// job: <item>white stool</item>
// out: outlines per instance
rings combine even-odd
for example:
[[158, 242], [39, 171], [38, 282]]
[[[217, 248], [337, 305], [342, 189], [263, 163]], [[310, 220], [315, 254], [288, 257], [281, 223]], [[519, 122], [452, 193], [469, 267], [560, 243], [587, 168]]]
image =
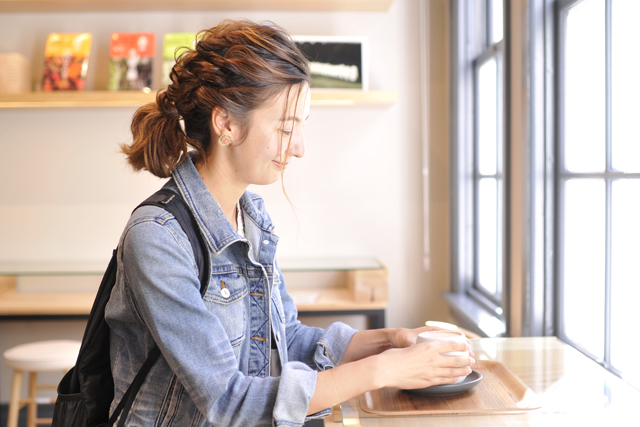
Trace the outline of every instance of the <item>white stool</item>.
[[[54, 341], [40, 341], [16, 346], [7, 350], [3, 354], [6, 365], [14, 371], [14, 375], [9, 407], [7, 427], [17, 427], [19, 410], [23, 405], [28, 404], [27, 421], [27, 427], [34, 427], [38, 424], [51, 423], [52, 419], [38, 419], [36, 398], [37, 390], [42, 389], [55, 389], [56, 385], [48, 386], [37, 384], [37, 372], [67, 371], [75, 365], [81, 343], [80, 341], [62, 340]], [[20, 399], [23, 372], [29, 372], [29, 383], [28, 398]]]

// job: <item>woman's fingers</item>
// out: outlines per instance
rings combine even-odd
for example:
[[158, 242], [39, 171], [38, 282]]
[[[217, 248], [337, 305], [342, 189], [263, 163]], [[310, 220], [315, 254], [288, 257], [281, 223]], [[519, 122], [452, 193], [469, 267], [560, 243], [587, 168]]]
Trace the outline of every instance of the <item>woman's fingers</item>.
[[467, 352], [471, 351], [471, 347], [470, 343], [466, 342], [450, 341], [438, 341], [436, 342], [432, 342], [428, 343], [440, 353], [461, 352]]
[[465, 377], [472, 373], [471, 367], [456, 368], [439, 368], [432, 371], [430, 376], [418, 377], [413, 380], [409, 386], [401, 387], [406, 389], [413, 388], [423, 388], [438, 385], [454, 383], [462, 377]]
[[[385, 373], [385, 387], [408, 388], [422, 388], [440, 384], [452, 383], [460, 378], [468, 375], [472, 372], [471, 367], [475, 362], [474, 358], [469, 355], [470, 345], [465, 341], [460, 342], [443, 341], [422, 343], [400, 349], [390, 349], [380, 355], [386, 360], [383, 364]], [[449, 356], [445, 353], [456, 353]]]
[[447, 358], [445, 362], [445, 366], [450, 367], [469, 367], [475, 364], [475, 360], [470, 357], [454, 356], [442, 356]]
[[453, 368], [441, 368], [436, 371], [436, 378], [450, 379], [451, 378], [457, 379], [459, 377], [466, 376], [472, 373], [471, 367], [467, 367]]

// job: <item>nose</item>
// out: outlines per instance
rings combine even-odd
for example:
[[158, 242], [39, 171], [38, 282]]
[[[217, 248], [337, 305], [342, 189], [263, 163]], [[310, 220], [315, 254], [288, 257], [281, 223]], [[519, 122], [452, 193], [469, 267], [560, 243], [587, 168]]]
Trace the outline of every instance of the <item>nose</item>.
[[305, 152], [304, 138], [301, 130], [298, 130], [294, 135], [292, 139], [291, 144], [289, 151], [289, 155], [294, 157], [301, 158], [304, 156]]

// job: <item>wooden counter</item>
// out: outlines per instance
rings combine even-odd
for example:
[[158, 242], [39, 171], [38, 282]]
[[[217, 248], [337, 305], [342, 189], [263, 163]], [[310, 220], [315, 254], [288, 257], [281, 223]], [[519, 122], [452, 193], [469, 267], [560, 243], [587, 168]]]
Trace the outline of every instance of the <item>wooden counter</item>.
[[0, 319], [5, 318], [34, 317], [63, 316], [69, 317], [78, 316], [88, 316], [92, 306], [95, 296], [95, 292], [53, 293], [21, 293], [16, 289], [15, 277], [0, 277]]
[[[75, 316], [79, 315], [88, 316], [96, 294], [91, 292], [75, 293], [70, 292], [60, 293], [19, 293], [14, 285], [5, 280], [0, 282], [0, 318], [9, 316], [13, 317], [22, 316]], [[312, 304], [297, 304], [298, 310], [307, 314], [314, 314], [314, 312], [337, 311], [350, 311], [356, 313], [365, 310], [384, 310], [387, 302], [355, 302], [350, 292], [346, 289], [319, 289], [317, 290], [306, 290], [305, 293], [311, 292], [319, 294], [316, 302]], [[290, 293], [295, 297], [296, 291]]]
[[[24, 316], [47, 315], [88, 315], [96, 293], [18, 293], [15, 287], [0, 287], [0, 316]], [[385, 302], [376, 302], [366, 303], [353, 301], [353, 299], [347, 290], [339, 289], [321, 289], [314, 291], [319, 294], [317, 302], [313, 304], [296, 304], [299, 311], [310, 312], [322, 311], [363, 310], [383, 310], [387, 307]], [[291, 292], [295, 297], [296, 291]]]
[[637, 406], [640, 401], [640, 391], [609, 372], [570, 346], [553, 337], [531, 338], [502, 338], [471, 340], [477, 360], [494, 360], [502, 363], [517, 375], [535, 394], [541, 405], [540, 409], [518, 413], [495, 415], [435, 415], [383, 417], [366, 413], [360, 408], [359, 399], [353, 399], [341, 405], [342, 421], [329, 418], [324, 425], [339, 426], [381, 427], [392, 426], [415, 427], [419, 426], [440, 427], [470, 426], [477, 427], [521, 427], [538, 426], [542, 427], [569, 426], [620, 426], [637, 424]]

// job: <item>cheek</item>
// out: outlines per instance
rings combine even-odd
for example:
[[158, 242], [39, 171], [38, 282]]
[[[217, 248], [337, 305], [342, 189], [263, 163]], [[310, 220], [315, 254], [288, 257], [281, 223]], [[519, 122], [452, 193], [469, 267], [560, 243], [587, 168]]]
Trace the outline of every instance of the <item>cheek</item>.
[[283, 136], [281, 143], [278, 144], [279, 148], [279, 151], [284, 155], [285, 155], [289, 147], [290, 141], [293, 141], [294, 136], [285, 136], [284, 138]]
[[279, 137], [274, 137], [268, 145], [267, 151], [273, 155], [278, 156], [284, 155], [286, 153], [288, 140], [283, 138], [282, 142]]

